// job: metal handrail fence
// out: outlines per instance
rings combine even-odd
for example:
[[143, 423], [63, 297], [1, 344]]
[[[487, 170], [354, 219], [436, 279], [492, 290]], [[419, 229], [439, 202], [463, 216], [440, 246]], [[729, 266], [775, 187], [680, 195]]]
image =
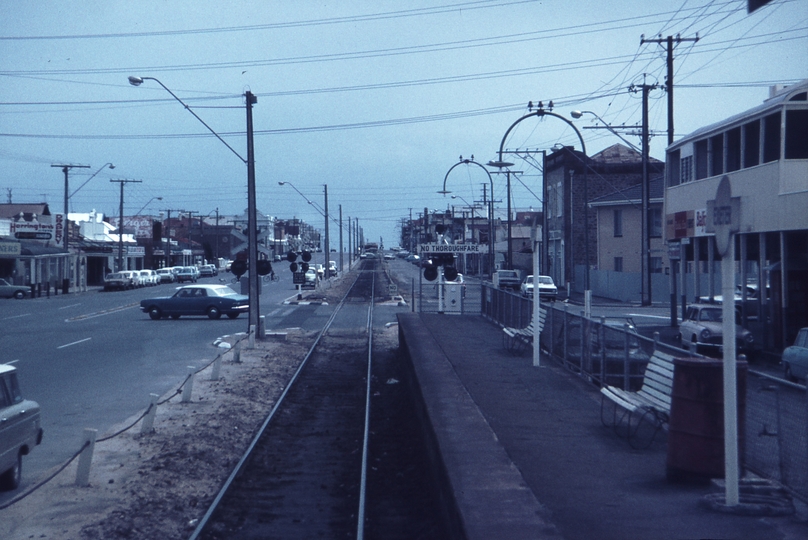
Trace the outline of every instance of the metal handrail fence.
[[[647, 362], [656, 349], [676, 357], [691, 357], [699, 355], [638, 334], [633, 328], [599, 317], [585, 318], [581, 307], [561, 302], [543, 302], [541, 306], [547, 309], [547, 317], [540, 339], [541, 349], [553, 360], [599, 387], [607, 385], [635, 391], [641, 387]], [[741, 451], [746, 468], [765, 478], [779, 482], [796, 496], [808, 502], [808, 392], [805, 386], [774, 377], [749, 368], [746, 394], [738, 398], [745, 400], [745, 439]], [[481, 316], [503, 327], [522, 328], [529, 326], [532, 312], [532, 300], [510, 291], [497, 289], [489, 283], [482, 283]]]

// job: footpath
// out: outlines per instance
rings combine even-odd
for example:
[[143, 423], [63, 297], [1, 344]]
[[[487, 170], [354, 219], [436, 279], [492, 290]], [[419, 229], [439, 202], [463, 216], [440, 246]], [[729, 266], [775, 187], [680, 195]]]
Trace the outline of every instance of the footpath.
[[447, 480], [448, 494], [456, 506], [455, 528], [471, 539], [510, 538], [586, 540], [669, 539], [808, 539], [808, 518], [803, 504], [797, 503], [797, 514], [781, 517], [753, 517], [716, 512], [700, 504], [703, 496], [711, 492], [710, 486], [668, 483], [665, 475], [667, 439], [663, 431], [649, 449], [636, 450], [600, 422], [600, 391], [589, 383], [543, 356], [541, 367], [533, 367], [531, 355], [513, 356], [503, 349], [501, 328], [478, 316], [399, 313], [399, 343], [412, 365], [413, 383], [423, 398], [422, 414], [428, 420], [439, 463]]

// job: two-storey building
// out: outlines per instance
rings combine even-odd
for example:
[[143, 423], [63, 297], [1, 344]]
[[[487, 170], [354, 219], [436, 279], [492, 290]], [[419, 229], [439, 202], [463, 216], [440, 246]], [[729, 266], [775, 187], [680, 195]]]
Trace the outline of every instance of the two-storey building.
[[718, 260], [713, 234], [707, 232], [707, 201], [715, 199], [718, 183], [725, 175], [730, 179], [732, 195], [740, 198], [740, 228], [736, 236], [736, 282], [744, 323], [757, 330], [765, 348], [780, 350], [791, 342], [801, 326], [808, 326], [808, 79], [773, 93], [759, 106], [715, 124], [702, 128], [672, 144], [667, 150], [667, 181], [665, 199], [666, 240], [683, 245], [683, 290], [689, 301], [705, 297], [715, 297], [720, 289], [720, 274], [713, 263]]

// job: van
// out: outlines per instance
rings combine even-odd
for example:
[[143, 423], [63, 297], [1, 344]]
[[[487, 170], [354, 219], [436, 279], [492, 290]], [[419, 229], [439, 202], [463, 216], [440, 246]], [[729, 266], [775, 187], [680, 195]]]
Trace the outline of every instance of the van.
[[519, 274], [516, 270], [496, 270], [494, 273], [492, 278], [494, 287], [501, 289], [510, 288], [508, 289], [519, 290], [521, 286], [521, 281]]

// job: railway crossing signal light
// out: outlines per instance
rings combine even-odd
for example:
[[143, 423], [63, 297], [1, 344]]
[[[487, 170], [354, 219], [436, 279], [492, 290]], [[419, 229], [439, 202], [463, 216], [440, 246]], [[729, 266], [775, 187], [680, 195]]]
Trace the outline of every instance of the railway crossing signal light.
[[256, 265], [257, 267], [257, 273], [262, 276], [267, 275], [272, 271], [272, 267], [270, 261], [262, 259], [257, 261]]
[[242, 260], [238, 259], [240, 260], [233, 261], [231, 265], [231, 272], [239, 279], [247, 270], [247, 261]]
[[300, 269], [300, 271], [305, 272], [310, 268], [308, 263], [312, 257], [311, 253], [308, 251], [303, 251], [301, 255], [302, 262], [299, 266], [296, 261], [298, 256], [292, 249], [287, 254], [287, 259], [290, 263], [290, 271], [294, 273]]
[[455, 259], [454, 255], [450, 253], [451, 254], [435, 254], [431, 256], [424, 270], [423, 278], [429, 281], [434, 281], [438, 276], [438, 267], [443, 267], [443, 272], [446, 279], [452, 281], [457, 278], [458, 273], [454, 266]]

